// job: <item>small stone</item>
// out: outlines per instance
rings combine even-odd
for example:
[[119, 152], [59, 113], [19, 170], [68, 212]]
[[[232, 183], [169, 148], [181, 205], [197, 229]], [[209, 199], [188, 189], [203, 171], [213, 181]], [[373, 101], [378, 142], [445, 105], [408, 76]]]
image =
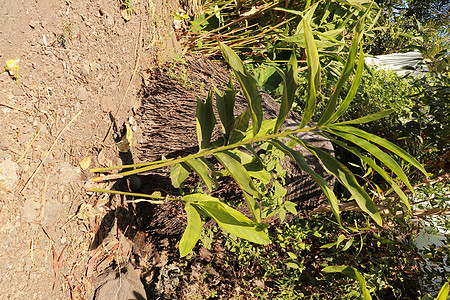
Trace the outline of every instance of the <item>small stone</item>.
[[88, 76], [90, 72], [90, 68], [88, 64], [84, 64], [81, 66], [80, 73], [81, 75], [85, 77], [87, 77]]
[[41, 205], [38, 201], [35, 201], [31, 198], [27, 198], [24, 203], [24, 205], [22, 209], [21, 217], [24, 222], [32, 222], [36, 220], [40, 213], [40, 209]]
[[16, 96], [25, 96], [25, 95], [24, 91], [20, 88], [16, 87], [12, 92], [13, 95]]
[[0, 140], [0, 150], [2, 150], [6, 151], [10, 146], [10, 145], [9, 141], [5, 138], [4, 138]]
[[88, 100], [89, 98], [89, 94], [86, 88], [82, 86], [80, 87], [79, 87], [77, 92], [76, 95], [79, 100], [84, 101]]
[[29, 26], [33, 29], [35, 29], [37, 26], [38, 24], [39, 23], [34, 20], [31, 20], [29, 24]]
[[109, 14], [105, 14], [105, 24], [109, 27], [113, 27], [115, 22], [114, 21], [113, 17]]
[[16, 187], [20, 179], [19, 175], [18, 174], [19, 166], [17, 163], [12, 161], [11, 158], [9, 158], [1, 163], [0, 164], [0, 186], [4, 188], [9, 191], [13, 191]]
[[113, 97], [109, 96], [103, 96], [101, 99], [101, 107], [104, 112], [109, 112], [114, 110], [114, 101]]

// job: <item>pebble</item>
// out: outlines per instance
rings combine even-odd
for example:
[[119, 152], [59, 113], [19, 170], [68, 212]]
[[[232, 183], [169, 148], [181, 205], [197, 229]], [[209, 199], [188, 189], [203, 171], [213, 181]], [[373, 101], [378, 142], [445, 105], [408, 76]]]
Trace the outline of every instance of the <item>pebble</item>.
[[76, 95], [77, 98], [82, 101], [85, 101], [89, 99], [89, 94], [86, 88], [82, 86], [78, 88]]
[[90, 69], [89, 65], [87, 64], [83, 64], [80, 69], [80, 73], [82, 76], [87, 77], [89, 75]]
[[0, 163], [0, 186], [1, 186], [10, 191], [13, 191], [16, 187], [20, 179], [18, 175], [19, 165], [15, 162], [11, 160], [11, 157]]
[[31, 20], [29, 24], [30, 27], [34, 29], [37, 27], [38, 24], [39, 23], [34, 20]]

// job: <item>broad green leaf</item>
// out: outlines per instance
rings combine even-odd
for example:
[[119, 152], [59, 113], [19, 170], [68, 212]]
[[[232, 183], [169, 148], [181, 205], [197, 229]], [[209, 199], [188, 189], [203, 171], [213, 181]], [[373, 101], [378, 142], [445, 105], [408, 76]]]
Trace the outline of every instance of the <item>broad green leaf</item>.
[[370, 158], [366, 156], [361, 154], [356, 148], [349, 146], [339, 140], [333, 139], [332, 141], [347, 150], [355, 155], [361, 159], [371, 167], [390, 184], [401, 200], [406, 206], [409, 210], [411, 209], [409, 200], [408, 198], [400, 188], [384, 170], [379, 166], [375, 163], [375, 161]]
[[201, 179], [208, 188], [210, 192], [211, 190], [212, 192], [212, 183], [213, 181], [209, 173], [209, 169], [210, 170], [208, 166], [205, 162], [200, 159], [190, 159], [185, 162]]
[[179, 188], [189, 175], [190, 169], [188, 165], [184, 163], [178, 163], [171, 166], [171, 180], [172, 184], [175, 188]]
[[[258, 197], [259, 196], [257, 191], [250, 176], [247, 171], [240, 162], [233, 158], [233, 153], [226, 151], [224, 152], [220, 152], [213, 154], [216, 159], [229, 171], [231, 175], [244, 193], [246, 200], [251, 212], [254, 219], [258, 222], [261, 220], [260, 212], [260, 208], [258, 204], [252, 196]], [[249, 195], [245, 195], [246, 192]]]
[[372, 200], [369, 196], [359, 184], [351, 171], [344, 165], [328, 153], [324, 151], [306, 144], [302, 141], [295, 137], [293, 137], [296, 141], [302, 145], [315, 155], [323, 164], [328, 172], [336, 177], [340, 183], [344, 185], [347, 190], [351, 193], [361, 210], [367, 213], [378, 225], [382, 226], [382, 219], [380, 215], [378, 210]]
[[285, 201], [284, 204], [285, 209], [294, 215], [298, 215], [296, 214], [298, 213], [296, 209], [297, 204], [289, 201]]
[[188, 201], [185, 207], [187, 218], [187, 226], [185, 231], [180, 241], [179, 248], [180, 256], [183, 257], [190, 253], [196, 244], [200, 237], [201, 233], [202, 225], [202, 221], [200, 215], [196, 209]]
[[255, 136], [258, 132], [262, 123], [263, 115], [261, 103], [261, 99], [258, 91], [256, 83], [254, 79], [250, 74], [240, 59], [233, 50], [223, 43], [219, 43], [222, 52], [225, 59], [230, 66], [233, 70], [240, 84], [246, 99], [251, 115], [253, 131]]
[[209, 147], [210, 145], [213, 129], [215, 125], [216, 121], [213, 110], [212, 102], [213, 94], [211, 89], [205, 102], [198, 98], [197, 103], [197, 116], [196, 120], [197, 128], [197, 133], [200, 151]]
[[230, 134], [233, 129], [234, 125], [234, 113], [233, 113], [235, 102], [235, 92], [234, 87], [232, 82], [232, 78], [230, 75], [230, 80], [227, 86], [223, 96], [216, 92], [216, 105], [218, 113], [222, 126], [224, 134], [225, 140], [225, 144], [228, 142]]
[[405, 151], [392, 143], [384, 139], [373, 134], [369, 133], [357, 128], [350, 126], [334, 125], [329, 125], [329, 128], [349, 133], [354, 135], [359, 136], [371, 142], [379, 145], [387, 149], [396, 155], [402, 158], [409, 163], [419, 170], [428, 177], [428, 175], [424, 168], [418, 161]]
[[401, 168], [394, 159], [376, 146], [372, 144], [366, 140], [358, 137], [354, 135], [328, 129], [324, 127], [324, 130], [349, 141], [357, 145], [371, 154], [378, 159], [398, 176], [400, 180], [404, 182], [408, 189], [413, 190], [408, 178]]
[[335, 88], [319, 120], [318, 124], [320, 125], [326, 123], [335, 111], [340, 92], [345, 83], [348, 79], [352, 72], [354, 67], [354, 63], [358, 50], [358, 46], [361, 32], [355, 32], [350, 48], [348, 56], [343, 69], [339, 78], [335, 86]]
[[394, 112], [394, 109], [390, 109], [382, 111], [372, 114], [359, 118], [352, 120], [336, 123], [332, 124], [335, 125], [344, 125], [357, 124], [361, 124], [371, 122], [385, 117], [389, 115], [393, 112]]
[[308, 124], [311, 119], [315, 109], [316, 105], [316, 96], [320, 83], [320, 65], [318, 51], [309, 25], [304, 18], [302, 21], [304, 27], [305, 33], [306, 51], [308, 70], [308, 86], [306, 104], [302, 118], [299, 128], [304, 128]]
[[347, 109], [356, 94], [357, 90], [360, 85], [364, 64], [364, 56], [363, 52], [362, 47], [360, 48], [358, 64], [355, 76], [350, 89], [346, 97], [337, 110], [329, 119], [326, 123], [331, 123], [337, 120]]
[[437, 300], [446, 300], [448, 299], [449, 289], [449, 282], [446, 282], [441, 289], [436, 299]]
[[265, 229], [266, 227], [254, 222], [233, 208], [213, 197], [205, 194], [193, 194], [182, 197], [182, 201], [190, 201], [193, 206], [197, 207], [207, 215], [211, 217], [223, 228], [230, 233], [239, 237], [255, 243], [266, 245], [270, 243], [270, 240]]
[[291, 109], [295, 96], [298, 84], [297, 64], [297, 60], [295, 50], [292, 53], [287, 66], [285, 74], [281, 74], [283, 79], [283, 94], [281, 98], [281, 103], [279, 112], [277, 118], [276, 124], [274, 129], [274, 133], [278, 132], [285, 120], [287, 115]]
[[372, 298], [369, 291], [368, 291], [366, 282], [364, 277], [355, 269], [351, 267], [347, 266], [329, 266], [321, 270], [324, 272], [329, 273], [342, 273], [355, 279], [358, 280], [359, 283], [365, 300], [371, 300]]
[[339, 213], [338, 201], [332, 189], [328, 186], [326, 180], [318, 174], [311, 169], [305, 159], [301, 153], [292, 149], [288, 147], [279, 140], [272, 140], [268, 142], [270, 143], [291, 157], [303, 171], [307, 172], [319, 186], [321, 188], [328, 200], [333, 213], [340, 224], [341, 224]]

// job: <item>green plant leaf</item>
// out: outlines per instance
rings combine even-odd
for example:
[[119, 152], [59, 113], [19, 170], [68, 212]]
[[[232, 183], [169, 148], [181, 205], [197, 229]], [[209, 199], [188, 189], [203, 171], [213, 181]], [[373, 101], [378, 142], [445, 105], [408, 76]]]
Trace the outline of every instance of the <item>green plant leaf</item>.
[[270, 241], [266, 231], [266, 226], [254, 222], [233, 208], [213, 197], [205, 194], [193, 194], [182, 197], [182, 201], [190, 201], [193, 206], [197, 207], [207, 215], [211, 217], [223, 228], [230, 233], [239, 237], [258, 244], [268, 245]]
[[409, 210], [411, 209], [409, 200], [408, 198], [400, 188], [384, 170], [379, 166], [375, 163], [375, 161], [368, 157], [360, 153], [359, 150], [344, 143], [338, 140], [334, 139], [332, 139], [332, 141], [355, 155], [361, 159], [371, 167], [390, 184], [407, 208]]
[[360, 86], [362, 75], [364, 64], [364, 56], [363, 51], [361, 46], [360, 50], [357, 69], [356, 73], [349, 91], [346, 97], [341, 104], [337, 110], [326, 122], [327, 123], [331, 123], [337, 120], [347, 109], [356, 94], [357, 91], [359, 86]]
[[242, 114], [235, 118], [232, 131], [231, 131], [228, 143], [229, 144], [235, 143], [240, 141], [245, 137], [245, 133], [247, 130], [251, 114], [249, 109], [247, 108]]
[[449, 282], [446, 282], [441, 289], [436, 299], [437, 300], [446, 300], [448, 299], [449, 289]]
[[178, 163], [171, 166], [171, 172], [170, 170], [171, 176], [171, 180], [172, 184], [175, 188], [179, 188], [181, 185], [187, 178], [189, 176], [190, 170], [189, 166], [185, 163]]
[[254, 79], [250, 74], [240, 59], [233, 50], [223, 43], [219, 43], [222, 52], [225, 59], [231, 68], [234, 72], [240, 84], [248, 104], [248, 108], [251, 114], [253, 133], [255, 135], [257, 134], [260, 128], [262, 122], [263, 116], [261, 100], [257, 87], [256, 83]]
[[213, 110], [212, 101], [213, 95], [211, 90], [210, 90], [207, 97], [206, 101], [204, 103], [199, 97], [197, 100], [197, 107], [196, 112], [197, 116], [196, 120], [197, 128], [197, 133], [199, 145], [199, 149], [200, 151], [209, 147], [210, 145], [213, 129], [215, 125], [216, 121]]
[[389, 115], [395, 111], [394, 109], [387, 109], [389, 110], [385, 110], [372, 114], [359, 118], [352, 120], [336, 123], [332, 124], [335, 125], [344, 125], [357, 124], [361, 124], [371, 122], [385, 117]]
[[334, 113], [341, 90], [345, 83], [348, 79], [352, 72], [354, 67], [354, 63], [358, 50], [358, 46], [360, 38], [360, 32], [355, 32], [345, 64], [340, 76], [336, 84], [333, 92], [319, 120], [318, 124], [321, 125], [327, 122]]
[[344, 165], [332, 156], [326, 152], [317, 148], [307, 145], [302, 141], [295, 137], [293, 137], [296, 141], [306, 148], [316, 156], [323, 164], [328, 172], [336, 177], [340, 183], [344, 185], [347, 190], [351, 193], [361, 210], [365, 212], [380, 226], [382, 226], [382, 219], [380, 214], [378, 210], [372, 200], [369, 196], [359, 184], [351, 171]]
[[323, 178], [311, 169], [305, 159], [301, 153], [292, 149], [288, 147], [279, 140], [270, 140], [269, 143], [270, 143], [282, 151], [293, 159], [302, 170], [308, 173], [319, 186], [321, 188], [328, 200], [333, 213], [340, 224], [341, 224], [339, 213], [338, 201], [333, 191], [327, 184], [324, 178]]
[[322, 269], [323, 272], [330, 273], [342, 273], [355, 279], [359, 282], [363, 295], [364, 299], [367, 300], [371, 300], [372, 298], [369, 291], [368, 292], [366, 281], [364, 277], [355, 269], [351, 267], [347, 266], [329, 266]]
[[408, 178], [401, 168], [393, 158], [377, 147], [366, 140], [358, 137], [352, 134], [345, 133], [324, 128], [324, 130], [349, 141], [357, 145], [371, 154], [378, 159], [385, 165], [395, 173], [399, 178], [408, 188], [408, 189], [413, 190]]
[[179, 248], [180, 256], [183, 257], [190, 253], [196, 244], [200, 237], [201, 233], [202, 225], [202, 221], [200, 215], [196, 209], [188, 201], [185, 206], [185, 209], [187, 217], [187, 226], [185, 231], [180, 241]]
[[254, 197], [260, 197], [256, 189], [250, 176], [247, 171], [240, 162], [233, 158], [233, 153], [228, 151], [213, 153], [213, 156], [229, 171], [231, 175], [242, 190], [252, 215], [256, 222], [260, 222], [261, 216], [259, 204], [255, 201]]
[[216, 92], [216, 106], [223, 130], [226, 145], [228, 141], [230, 134], [234, 127], [234, 113], [233, 113], [235, 102], [235, 90], [232, 82], [232, 78], [230, 75], [230, 79], [223, 96]]
[[299, 128], [304, 128], [308, 124], [311, 119], [315, 109], [316, 105], [316, 96], [318, 88], [320, 84], [320, 66], [319, 57], [316, 45], [309, 25], [304, 18], [302, 21], [305, 33], [306, 51], [308, 69], [308, 73], [307, 77], [308, 81], [308, 86], [306, 104], [302, 118]]
[[354, 135], [359, 136], [371, 142], [379, 145], [387, 149], [396, 155], [402, 158], [409, 163], [419, 170], [427, 177], [429, 176], [424, 168], [418, 161], [405, 151], [392, 143], [384, 139], [373, 134], [369, 133], [357, 128], [350, 126], [334, 125], [329, 125], [329, 128], [349, 133]]
[[190, 159], [192, 160], [187, 160], [185, 163], [198, 175], [210, 191], [212, 191], [212, 183], [213, 181], [209, 173], [209, 169], [210, 170], [208, 166], [203, 160], [199, 159]]
[[297, 67], [298, 69], [296, 54], [295, 56], [295, 51], [296, 50], [292, 51], [290, 59], [289, 59], [285, 74], [281, 74], [283, 79], [283, 94], [281, 98], [281, 103], [279, 112], [277, 118], [276, 124], [274, 129], [274, 133], [278, 132], [285, 120], [287, 115], [291, 109], [295, 96], [298, 84], [298, 78]]

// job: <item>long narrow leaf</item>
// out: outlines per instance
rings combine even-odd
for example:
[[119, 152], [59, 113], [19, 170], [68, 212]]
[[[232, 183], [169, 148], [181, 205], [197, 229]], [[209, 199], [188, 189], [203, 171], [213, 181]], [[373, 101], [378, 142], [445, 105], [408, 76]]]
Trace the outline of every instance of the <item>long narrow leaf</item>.
[[259, 205], [255, 200], [253, 196], [258, 197], [259, 195], [256, 189], [250, 176], [247, 171], [240, 162], [233, 158], [233, 154], [228, 151], [223, 152], [214, 153], [214, 157], [229, 171], [231, 175], [244, 193], [246, 193], [251, 197], [246, 197], [246, 200], [251, 212], [254, 219], [258, 222], [261, 220], [260, 209]]
[[335, 88], [319, 120], [318, 124], [320, 125], [326, 123], [335, 111], [340, 92], [346, 81], [347, 81], [353, 70], [355, 58], [357, 54], [358, 50], [358, 46], [360, 37], [360, 32], [355, 32], [350, 48], [348, 56], [343, 69], [339, 78], [335, 86]]
[[225, 144], [228, 142], [230, 134], [233, 129], [234, 125], [234, 113], [233, 113], [235, 102], [235, 90], [232, 81], [232, 76], [230, 79], [223, 96], [216, 92], [216, 105], [218, 113], [220, 119], [224, 134]]
[[382, 138], [375, 135], [354, 127], [352, 126], [332, 125], [328, 125], [332, 129], [339, 130], [345, 132], [364, 138], [371, 142], [379, 145], [387, 149], [396, 155], [402, 158], [409, 163], [419, 170], [428, 177], [426, 170], [424, 168], [418, 161], [405, 151], [392, 143]]
[[368, 292], [366, 281], [365, 279], [355, 268], [347, 266], [329, 266], [322, 269], [323, 272], [330, 273], [342, 273], [355, 279], [359, 282], [363, 295], [364, 299], [367, 300], [371, 300], [372, 298], [369, 291]]
[[347, 121], [336, 123], [332, 124], [335, 125], [342, 125], [361, 124], [371, 122], [385, 117], [389, 115], [393, 112], [394, 112], [394, 109], [390, 109], [382, 111], [372, 114], [359, 118]]
[[238, 56], [234, 53], [232, 49], [222, 43], [219, 43], [222, 52], [225, 59], [233, 70], [240, 84], [244, 94], [247, 101], [248, 107], [250, 110], [254, 136], [258, 133], [263, 119], [263, 115], [260, 95], [259, 94], [256, 83], [254, 79], [250, 74]]
[[391, 185], [394, 191], [395, 191], [407, 208], [409, 210], [411, 210], [410, 203], [408, 198], [400, 188], [388, 174], [370, 158], [360, 153], [357, 149], [346, 144], [338, 140], [334, 139], [332, 141], [348, 151], [352, 153], [369, 165], [371, 167]]
[[357, 145], [371, 154], [378, 159], [385, 165], [395, 173], [399, 178], [408, 188], [408, 189], [413, 190], [408, 178], [401, 168], [393, 158], [381, 150], [377, 147], [366, 140], [351, 134], [345, 133], [324, 128], [326, 131], [343, 138]]
[[319, 186], [321, 188], [328, 200], [333, 213], [340, 224], [341, 222], [339, 212], [338, 201], [332, 189], [328, 186], [326, 180], [318, 174], [311, 169], [305, 159], [301, 153], [292, 149], [288, 147], [279, 140], [271, 140], [270, 143], [282, 151], [293, 159], [302, 170], [308, 173]]
[[200, 215], [196, 209], [188, 201], [185, 207], [187, 218], [187, 226], [185, 231], [180, 241], [179, 248], [180, 256], [183, 257], [190, 253], [196, 244], [200, 237], [201, 233], [202, 225], [202, 221]]
[[274, 130], [275, 134], [280, 129], [285, 120], [287, 115], [291, 109], [295, 96], [298, 84], [298, 77], [297, 70], [298, 66], [295, 51], [292, 51], [292, 53], [287, 66], [286, 72], [283, 77], [283, 94], [281, 100], [280, 110], [277, 117], [277, 121]]
[[361, 46], [359, 54], [358, 64], [355, 76], [350, 89], [346, 97], [337, 110], [325, 123], [331, 123], [338, 119], [347, 109], [351, 102], [354, 98], [355, 96], [361, 81], [364, 64], [364, 56], [363, 51]]
[[448, 299], [449, 289], [449, 282], [446, 282], [441, 289], [436, 299], [437, 300], [446, 300]]
[[213, 128], [214, 128], [216, 121], [213, 110], [212, 102], [213, 94], [211, 89], [205, 102], [198, 98], [197, 103], [197, 116], [196, 120], [197, 128], [197, 133], [199, 145], [200, 150], [208, 148], [210, 145]]
[[304, 18], [302, 21], [305, 33], [306, 51], [308, 70], [308, 86], [306, 104], [302, 118], [299, 128], [304, 128], [308, 124], [312, 117], [316, 106], [316, 100], [317, 90], [320, 84], [320, 65], [318, 51], [309, 25]]
[[359, 184], [351, 171], [344, 165], [328, 153], [324, 151], [306, 144], [298, 138], [290, 136], [296, 141], [315, 155], [323, 164], [328, 172], [336, 177], [340, 183], [344, 185], [347, 190], [351, 193], [361, 210], [367, 213], [378, 225], [382, 226], [382, 219], [378, 210], [370, 197]]
[[198, 175], [210, 191], [212, 191], [212, 181], [213, 181], [210, 175], [209, 174], [209, 167], [200, 159], [190, 159], [192, 160], [187, 160], [185, 163]]

